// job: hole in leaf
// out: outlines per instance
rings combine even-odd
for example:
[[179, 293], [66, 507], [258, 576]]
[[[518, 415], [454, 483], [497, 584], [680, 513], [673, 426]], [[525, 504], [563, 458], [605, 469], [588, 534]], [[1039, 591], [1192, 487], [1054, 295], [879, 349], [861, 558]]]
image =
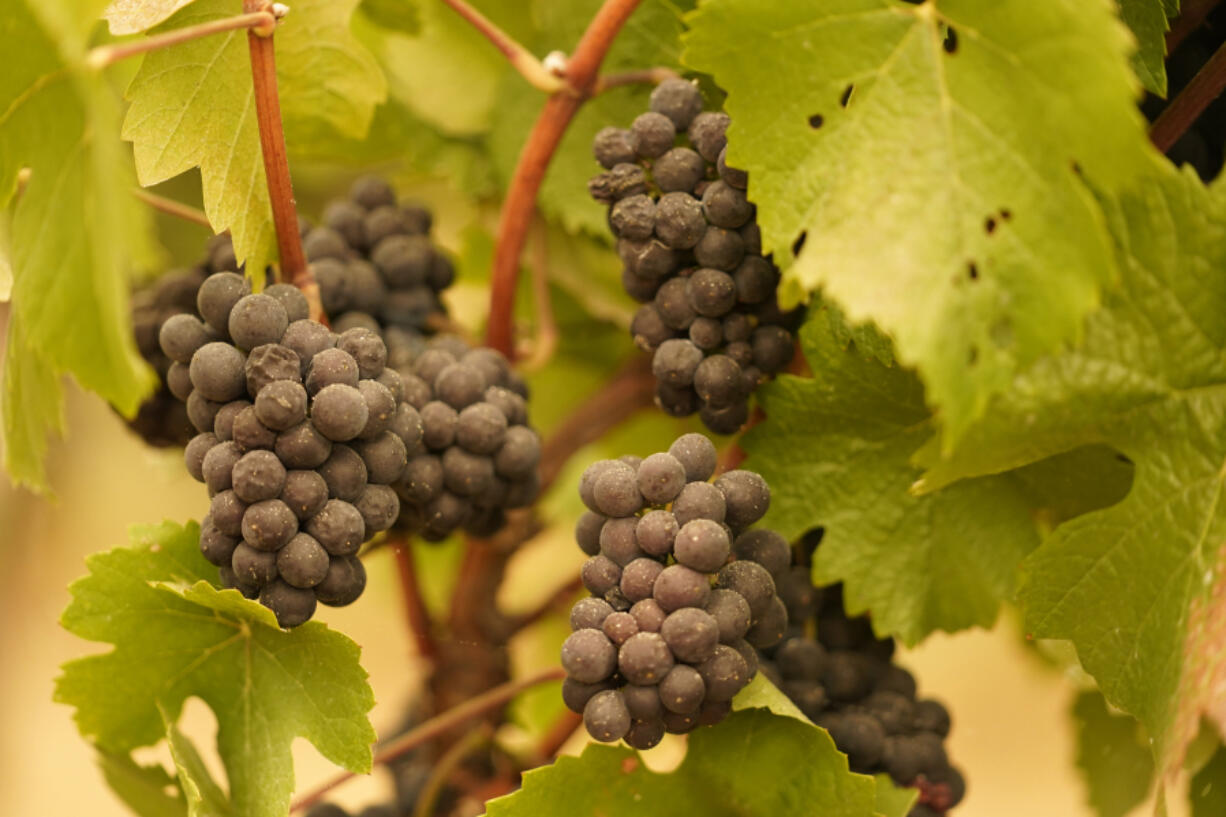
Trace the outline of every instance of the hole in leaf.
[[815, 129], [820, 128], [824, 122], [824, 117], [820, 114], [811, 115], [808, 120], [810, 126]]
[[989, 216], [985, 221], [984, 227], [985, 231], [988, 235], [992, 235], [997, 227], [997, 223], [995, 217]]
[[945, 38], [942, 44], [944, 51], [948, 54], [952, 55], [956, 53], [958, 46], [958, 39], [956, 31], [951, 25], [947, 30]]
[[976, 263], [973, 260], [968, 263], [968, 275], [971, 280], [977, 280], [979, 276]]
[[844, 90], [840, 97], [839, 103], [842, 107], [846, 108], [849, 103], [851, 97], [854, 90], [854, 84], [849, 84]]
[[792, 253], [794, 257], [799, 255], [804, 245], [807, 238], [807, 232], [802, 232], [798, 238], [797, 238], [792, 247]]

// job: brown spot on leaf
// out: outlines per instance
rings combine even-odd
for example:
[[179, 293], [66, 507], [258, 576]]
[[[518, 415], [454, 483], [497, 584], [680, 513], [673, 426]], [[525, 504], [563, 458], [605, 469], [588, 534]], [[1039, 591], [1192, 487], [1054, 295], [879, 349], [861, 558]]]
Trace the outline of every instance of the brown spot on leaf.
[[620, 762], [621, 770], [623, 774], [630, 774], [637, 770], [640, 764], [639, 760], [635, 757], [627, 757]]

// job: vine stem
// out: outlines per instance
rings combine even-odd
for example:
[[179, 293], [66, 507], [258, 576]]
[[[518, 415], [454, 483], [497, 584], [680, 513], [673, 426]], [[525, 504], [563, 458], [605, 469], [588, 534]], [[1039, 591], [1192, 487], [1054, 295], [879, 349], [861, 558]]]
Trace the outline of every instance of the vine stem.
[[570, 122], [586, 98], [594, 89], [599, 67], [618, 32], [639, 4], [640, 0], [605, 0], [582, 36], [567, 65], [566, 73], [569, 89], [552, 94], [545, 104], [519, 156], [501, 212], [491, 279], [491, 295], [486, 343], [510, 358], [514, 357], [512, 322], [514, 299], [519, 270], [519, 262], [534, 213], [537, 194], [549, 164]]
[[243, 14], [176, 29], [142, 39], [111, 45], [98, 46], [90, 50], [86, 56], [86, 64], [95, 70], [100, 70], [126, 58], [177, 45], [214, 34], [243, 29], [252, 29], [271, 33], [278, 19], [271, 11], [265, 8], [249, 9]]
[[[552, 667], [521, 679], [502, 684], [428, 720], [386, 744], [375, 755], [372, 762], [376, 765], [385, 764], [406, 754], [453, 728], [472, 719], [503, 706], [522, 692], [538, 685], [564, 679], [565, 671], [560, 667]], [[344, 772], [325, 782], [291, 804], [291, 812], [307, 808], [321, 800], [327, 793], [356, 775], [352, 772]]]
[[601, 94], [613, 88], [634, 84], [658, 84], [668, 79], [679, 78], [679, 74], [671, 68], [661, 66], [652, 68], [599, 76], [593, 90], [593, 94]]
[[1150, 129], [1150, 139], [1159, 150], [1165, 153], [1170, 149], [1206, 109], [1226, 88], [1226, 43], [1219, 48], [1186, 86], [1157, 118]]
[[508, 60], [512, 66], [533, 86], [548, 93], [554, 93], [561, 90], [566, 86], [564, 80], [550, 71], [530, 51], [488, 19], [478, 10], [463, 0], [443, 0], [443, 2], [455, 11], [491, 42]]
[[433, 629], [431, 619], [423, 599], [410, 543], [407, 537], [394, 543], [393, 547], [407, 620], [418, 654], [424, 658], [433, 661], [438, 654], [433, 638]]
[[159, 211], [175, 217], [201, 225], [212, 230], [211, 225], [205, 213], [198, 209], [166, 197], [159, 196], [141, 188], [134, 188], [132, 192], [136, 198]]
[[[280, 279], [286, 279], [302, 291], [308, 302], [311, 319], [326, 323], [318, 286], [306, 261], [301, 241], [286, 148], [278, 91], [273, 32], [250, 30], [248, 36], [259, 137], [280, 259]], [[273, 7], [269, 0], [243, 0], [245, 12], [267, 11]]]

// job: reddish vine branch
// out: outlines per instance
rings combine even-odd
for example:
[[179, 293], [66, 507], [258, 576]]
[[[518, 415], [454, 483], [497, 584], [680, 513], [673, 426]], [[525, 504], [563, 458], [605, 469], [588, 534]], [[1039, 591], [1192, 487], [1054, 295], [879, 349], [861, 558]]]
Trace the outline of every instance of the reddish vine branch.
[[[559, 667], [552, 667], [519, 680], [507, 682], [496, 687], [430, 719], [386, 744], [375, 755], [373, 761], [375, 765], [385, 764], [410, 752], [455, 727], [504, 705], [524, 691], [540, 684], [563, 679], [566, 673]], [[354, 772], [343, 772], [292, 803], [291, 811], [305, 809], [318, 802], [330, 791], [355, 776]]]
[[514, 355], [512, 323], [513, 306], [521, 254], [534, 213], [537, 195], [550, 161], [570, 122], [585, 99], [595, 88], [598, 69], [614, 38], [641, 0], [605, 0], [581, 38], [567, 66], [568, 91], [555, 93], [546, 102], [521, 152], [502, 208], [492, 269], [491, 296], [486, 343], [511, 359]]
[[406, 537], [393, 543], [393, 547], [408, 625], [418, 654], [422, 657], [432, 661], [436, 657], [437, 651], [433, 636], [433, 625], [422, 596], [410, 543]]
[[[281, 276], [300, 289], [307, 298], [311, 319], [325, 322], [318, 286], [306, 261], [300, 237], [297, 214], [288, 162], [277, 83], [273, 31], [250, 30], [248, 37], [258, 127], [264, 166], [280, 258]], [[267, 11], [273, 5], [267, 0], [244, 0], [244, 10], [248, 12]]]
[[1165, 153], [1178, 141], [1211, 103], [1221, 95], [1226, 86], [1226, 45], [1222, 45], [1188, 84], [1157, 118], [1150, 128], [1150, 139], [1159, 150]]

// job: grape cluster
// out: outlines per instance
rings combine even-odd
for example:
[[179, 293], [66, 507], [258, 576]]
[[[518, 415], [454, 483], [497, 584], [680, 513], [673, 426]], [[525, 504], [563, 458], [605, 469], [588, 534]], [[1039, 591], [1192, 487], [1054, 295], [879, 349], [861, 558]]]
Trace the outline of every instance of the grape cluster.
[[701, 434], [687, 434], [676, 440], [667, 452], [646, 457], [599, 461], [583, 472], [579, 493], [588, 510], [577, 523], [576, 540], [589, 558], [582, 568], [582, 581], [592, 596], [575, 603], [570, 616], [572, 631], [561, 649], [562, 662], [568, 676], [562, 687], [566, 706], [583, 715], [588, 732], [599, 741], [625, 740], [637, 749], [655, 746], [666, 732], [685, 733], [698, 726], [719, 723], [730, 710], [730, 701], [757, 672], [757, 648], [768, 648], [784, 637], [788, 611], [776, 592], [774, 577], [791, 564], [788, 543], [774, 531], [750, 528], [769, 508], [770, 491], [763, 479], [751, 471], [733, 470], [708, 483], [717, 466], [715, 446]]
[[526, 507], [536, 499], [540, 486], [537, 468], [542, 450], [539, 435], [528, 425], [527, 388], [499, 351], [483, 347], [470, 348], [462, 338], [442, 334], [426, 341], [407, 333], [387, 332], [390, 360], [401, 376], [405, 403], [415, 408], [420, 419], [420, 434], [409, 444], [407, 468], [393, 486], [402, 501], [399, 528], [415, 532], [428, 541], [439, 541], [461, 527], [478, 536], [489, 536], [502, 527], [507, 509]]
[[[847, 754], [852, 771], [870, 774], [887, 772], [897, 785], [918, 787], [921, 798], [908, 817], [935, 817], [960, 802], [966, 790], [962, 774], [950, 764], [943, 743], [950, 730], [950, 717], [944, 706], [935, 700], [917, 698], [917, 683], [908, 671], [892, 662], [894, 640], [875, 638], [867, 616], [851, 618], [845, 615], [840, 584], [818, 589], [811, 586], [808, 567], [796, 565], [777, 577], [779, 594], [787, 606], [790, 625], [783, 641], [762, 651], [759, 668], [811, 719], [830, 733], [839, 750]], [[809, 634], [815, 626], [816, 639]]]
[[429, 235], [432, 224], [431, 212], [417, 204], [398, 204], [394, 189], [384, 180], [369, 175], [354, 182], [348, 197], [332, 201], [324, 207], [322, 224], [304, 230], [303, 248], [320, 288], [322, 305], [338, 332], [359, 326], [375, 331], [392, 327], [403, 330], [424, 331], [431, 316], [446, 313], [439, 296], [455, 279], [454, 267], [447, 256], [434, 247]]
[[399, 499], [391, 486], [404, 472], [408, 447], [420, 441], [423, 422], [414, 407], [403, 400], [403, 384], [397, 371], [385, 368], [387, 350], [378, 333], [359, 327], [337, 334], [308, 318], [308, 301], [294, 286], [275, 285], [256, 295], [240, 274], [229, 272], [210, 275], [199, 287], [196, 306], [203, 319], [183, 312], [164, 321], [159, 336], [161, 349], [173, 362], [166, 376], [171, 392], [185, 400], [189, 419], [199, 433], [184, 447], [187, 470], [207, 486], [213, 501], [201, 527], [201, 551], [220, 570], [222, 582], [269, 607], [283, 627], [300, 625], [313, 615], [317, 601], [338, 607], [353, 602], [365, 588], [365, 571], [355, 553], [373, 533], [390, 528], [399, 515]]
[[[431, 215], [424, 207], [412, 204], [397, 205], [394, 191], [386, 181], [372, 176], [356, 180], [348, 196], [325, 205], [323, 225], [313, 226], [304, 220], [299, 225], [306, 253], [320, 287], [324, 310], [338, 333], [357, 326], [386, 333], [388, 341], [418, 342], [432, 319], [446, 315], [439, 295], [455, 279], [451, 261], [430, 242]], [[170, 389], [168, 377], [172, 362], [161, 350], [157, 340], [163, 323], [172, 316], [184, 313], [201, 317], [196, 308], [198, 290], [209, 276], [227, 272], [242, 273], [228, 233], [211, 238], [204, 258], [188, 270], [167, 275], [133, 294], [133, 324], [138, 350], [159, 375], [160, 386], [129, 425], [151, 446], [184, 446], [194, 435], [181, 400]]]
[[642, 303], [630, 326], [637, 345], [653, 353], [653, 371], [657, 379], [656, 404], [671, 416], [687, 416], [697, 411], [709, 430], [723, 434], [735, 433], [748, 419], [748, 398], [760, 382], [783, 369], [793, 357], [792, 317], [781, 312], [775, 296], [780, 274], [770, 259], [763, 256], [754, 207], [746, 198], [747, 174], [727, 166], [725, 131], [730, 120], [725, 113], [703, 111], [703, 99], [695, 85], [679, 78], [662, 82], [650, 96], [650, 111], [636, 118], [629, 129], [604, 128], [595, 137], [594, 154], [606, 171], [589, 182], [592, 197], [609, 205], [609, 222], [623, 266], [622, 283], [630, 296]]

